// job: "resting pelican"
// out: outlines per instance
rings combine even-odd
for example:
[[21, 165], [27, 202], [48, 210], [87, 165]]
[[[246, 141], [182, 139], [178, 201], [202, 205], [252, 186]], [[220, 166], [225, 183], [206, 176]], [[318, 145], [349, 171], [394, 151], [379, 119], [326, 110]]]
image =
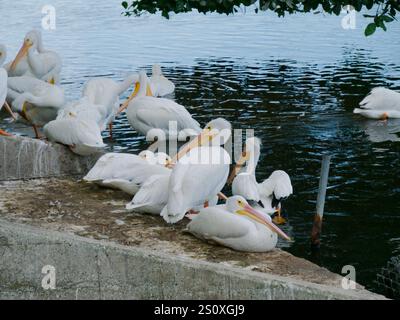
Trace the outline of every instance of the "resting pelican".
[[58, 84], [60, 79], [60, 75], [62, 64], [60, 56], [55, 52], [44, 49], [41, 32], [37, 30], [32, 30], [25, 35], [23, 45], [12, 63], [7, 65], [8, 72], [10, 77], [21, 76], [31, 76], [47, 82], [51, 84]]
[[146, 180], [153, 175], [169, 175], [171, 170], [164, 166], [169, 165], [170, 157], [164, 153], [154, 153], [144, 149], [139, 155], [119, 153], [108, 153], [102, 156], [83, 179], [85, 182], [92, 182], [107, 187], [121, 190], [131, 195], [135, 194]]
[[264, 252], [272, 250], [276, 247], [278, 235], [287, 240], [291, 240], [288, 236], [272, 222], [270, 217], [266, 214], [252, 208], [242, 196], [233, 196], [227, 199], [226, 204], [201, 209], [199, 213], [193, 217], [191, 222], [187, 226], [186, 230], [198, 238], [208, 241], [212, 241], [224, 246], [240, 251], [257, 252]]
[[386, 88], [381, 87], [377, 87], [372, 89], [370, 93], [360, 102], [360, 108], [355, 108], [353, 112], [356, 114], [360, 114], [365, 117], [373, 119], [381, 120], [385, 120], [389, 118], [400, 118], [400, 93]]
[[[152, 129], [162, 129], [166, 136], [167, 136], [181, 132], [187, 136], [194, 136], [201, 132], [200, 124], [195, 120], [192, 117], [185, 107], [171, 100], [163, 98], [158, 98], [145, 95], [148, 90], [148, 79], [145, 72], [141, 71], [139, 75], [139, 89], [136, 96], [132, 95], [122, 106], [119, 111], [120, 113], [127, 108], [126, 114], [128, 121], [134, 129], [136, 129], [140, 134], [145, 135]], [[175, 122], [178, 127], [174, 128], [174, 132], [169, 132], [170, 126], [170, 122]]]
[[[231, 126], [229, 122], [222, 118], [218, 118], [209, 122], [199, 136], [182, 148], [175, 157], [178, 161], [172, 170], [168, 190], [168, 202], [161, 212], [161, 216], [169, 223], [175, 223], [182, 219], [187, 211], [213, 200], [217, 194], [221, 191], [227, 179], [229, 173], [230, 159], [229, 155], [220, 145], [225, 144], [231, 135]], [[213, 144], [210, 146], [203, 146], [209, 142]]]
[[[277, 223], [283, 223], [284, 221], [281, 217], [281, 202], [294, 193], [289, 175], [285, 171], [277, 170], [272, 173], [269, 178], [260, 183], [257, 182], [255, 174], [256, 167], [259, 160], [261, 141], [255, 137], [251, 137], [246, 140], [245, 152], [243, 153], [231, 175], [229, 181], [233, 179], [232, 188], [232, 194], [242, 196], [260, 211], [269, 214], [278, 213], [276, 220]], [[237, 174], [244, 163], [247, 163], [243, 171]]]
[[155, 97], [160, 97], [173, 93], [175, 89], [175, 87], [174, 83], [166, 78], [163, 74], [160, 65], [156, 64], [155, 63], [152, 67], [152, 75], [149, 80], [150, 82], [151, 88]]
[[104, 124], [101, 124], [102, 132], [105, 128], [107, 124], [109, 127], [111, 139], [112, 137], [112, 124], [118, 112], [119, 106], [119, 96], [129, 88], [132, 84], [136, 84], [139, 80], [139, 74], [130, 74], [125, 80], [121, 82], [117, 82], [111, 79], [107, 78], [95, 78], [90, 80], [85, 84], [82, 95], [83, 98], [87, 98], [93, 105], [104, 106], [104, 112], [103, 110], [100, 112], [104, 113]]
[[[0, 112], [3, 106], [10, 114], [15, 120], [15, 116], [10, 107], [6, 101], [7, 91], [7, 87], [8, 75], [6, 70], [2, 67], [4, 62], [6, 58], [6, 51], [5, 46], [0, 44]], [[12, 135], [0, 129], [0, 135], [8, 136]]]
[[25, 121], [32, 125], [35, 131], [36, 136], [38, 139], [39, 135], [37, 128], [43, 126], [50, 121], [54, 120], [57, 116], [58, 110], [64, 106], [64, 90], [56, 85], [52, 85], [44, 81], [27, 76], [22, 76], [20, 77], [8, 77], [8, 87], [7, 100], [12, 102], [11, 103], [13, 110], [19, 113]]
[[103, 142], [103, 141], [99, 127], [96, 122], [79, 119], [76, 114], [71, 113], [69, 118], [56, 119], [45, 125], [43, 129], [44, 133], [48, 140], [60, 143], [68, 146], [76, 154], [84, 156], [93, 154], [99, 152], [107, 146]]

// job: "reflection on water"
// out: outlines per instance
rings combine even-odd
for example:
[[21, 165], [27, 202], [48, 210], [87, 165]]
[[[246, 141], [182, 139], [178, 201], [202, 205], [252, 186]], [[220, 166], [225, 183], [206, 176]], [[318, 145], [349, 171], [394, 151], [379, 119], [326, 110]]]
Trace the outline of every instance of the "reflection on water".
[[[127, 72], [161, 62], [165, 73], [176, 85], [175, 100], [186, 107], [200, 123], [204, 124], [215, 117], [225, 117], [238, 129], [252, 128], [263, 141], [261, 160], [256, 172], [259, 180], [266, 178], [273, 170], [282, 169], [288, 172], [292, 178], [295, 194], [283, 205], [290, 216], [290, 229], [296, 241], [287, 251], [309, 259], [309, 239], [316, 198], [321, 157], [325, 153], [332, 154], [332, 161], [322, 239], [322, 249], [317, 262], [333, 271], [340, 273], [343, 265], [355, 265], [357, 272], [357, 280], [369, 288], [376, 289], [374, 281], [376, 272], [391, 256], [400, 252], [399, 232], [400, 220], [400, 150], [399, 139], [400, 125], [398, 121], [379, 122], [366, 120], [351, 112], [372, 87], [383, 86], [400, 89], [400, 57], [392, 54], [400, 50], [400, 43], [396, 34], [400, 29], [392, 24], [387, 34], [380, 34], [372, 40], [363, 38], [361, 28], [347, 33], [339, 29], [340, 23], [337, 18], [298, 15], [281, 20], [271, 15], [220, 16], [180, 15], [169, 21], [154, 16], [136, 19], [127, 19], [119, 16], [119, 1], [98, 6], [95, 15], [86, 7], [90, 1], [73, 5], [74, 1], [66, 4], [59, 0], [54, 5], [62, 8], [57, 32], [44, 34], [48, 43], [62, 53], [65, 64], [62, 83], [69, 98], [77, 98], [85, 81], [90, 77], [101, 76], [122, 79]], [[11, 31], [0, 38], [14, 54], [23, 36], [21, 30], [34, 26], [40, 13], [22, 11], [14, 6], [5, 6], [2, 1], [0, 8], [10, 20], [0, 24]], [[125, 116], [120, 116], [116, 121], [114, 133], [115, 142], [109, 141], [107, 131], [104, 135], [111, 151], [136, 152], [147, 145], [127, 123]], [[26, 133], [19, 126], [13, 126], [13, 131]], [[29, 0], [35, 8], [41, 8], [37, 1]], [[0, 126], [11, 126], [5, 121], [0, 121]], [[318, 24], [319, 28], [309, 28], [313, 24]], [[307, 39], [299, 37], [307, 32]]]

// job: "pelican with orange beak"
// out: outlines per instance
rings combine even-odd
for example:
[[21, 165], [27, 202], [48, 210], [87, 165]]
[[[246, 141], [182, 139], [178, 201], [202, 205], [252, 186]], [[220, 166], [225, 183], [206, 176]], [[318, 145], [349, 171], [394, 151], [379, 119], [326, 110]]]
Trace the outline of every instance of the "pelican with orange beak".
[[60, 57], [56, 52], [44, 49], [42, 39], [41, 32], [37, 30], [32, 30], [26, 34], [23, 44], [12, 63], [7, 66], [8, 72], [10, 77], [21, 76], [30, 76], [47, 82], [51, 84], [58, 84], [60, 79], [60, 74], [62, 66], [62, 62]]
[[270, 216], [255, 209], [248, 204], [248, 202], [241, 196], [233, 196], [228, 198], [225, 204], [201, 209], [199, 214], [191, 216], [192, 221], [187, 226], [186, 231], [198, 238], [207, 241], [211, 241], [238, 251], [253, 252], [265, 252], [273, 250], [276, 246], [279, 236], [286, 240], [291, 241], [291, 238], [272, 222]]
[[218, 118], [209, 122], [200, 134], [190, 142], [181, 148], [175, 157], [173, 157], [172, 162], [176, 163], [171, 173], [168, 186], [168, 193], [167, 202], [160, 215], [169, 223], [175, 223], [181, 220], [189, 210], [203, 206], [205, 203], [214, 201], [215, 197], [220, 193], [225, 184], [229, 174], [229, 168], [231, 160], [227, 151], [220, 146], [227, 142], [231, 135], [231, 124], [223, 118]]
[[126, 102], [119, 108], [119, 113], [126, 109], [126, 114], [128, 121], [133, 128], [143, 135], [147, 135], [148, 132], [153, 129], [159, 129], [163, 131], [168, 138], [171, 134], [170, 130], [172, 121], [176, 125], [173, 132], [184, 132], [188, 136], [197, 136], [201, 131], [200, 124], [192, 117], [185, 107], [171, 100], [163, 98], [158, 98], [154, 97], [149, 84], [149, 80], [145, 72], [141, 71], [139, 74], [139, 82], [136, 86], [135, 90]]

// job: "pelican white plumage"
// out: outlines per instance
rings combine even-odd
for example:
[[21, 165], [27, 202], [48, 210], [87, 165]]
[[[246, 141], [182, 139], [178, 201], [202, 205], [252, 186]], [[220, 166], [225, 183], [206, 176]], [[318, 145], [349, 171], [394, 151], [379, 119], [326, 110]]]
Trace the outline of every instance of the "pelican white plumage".
[[372, 89], [370, 93], [360, 102], [360, 108], [355, 108], [353, 112], [355, 113], [371, 119], [384, 120], [390, 118], [400, 118], [400, 93], [386, 88], [381, 87], [377, 87]]
[[108, 153], [102, 156], [83, 179], [84, 181], [98, 184], [107, 187], [121, 190], [131, 195], [135, 194], [146, 180], [153, 175], [169, 175], [172, 170], [165, 166], [168, 165], [170, 160], [169, 156], [164, 153], [154, 153], [144, 149], [139, 155], [119, 153]]
[[50, 121], [54, 120], [57, 116], [58, 111], [63, 107], [65, 102], [64, 97], [64, 90], [56, 85], [52, 85], [44, 81], [27, 76], [23, 76], [19, 77], [8, 77], [8, 85], [7, 100], [11, 102], [13, 110], [19, 113], [25, 121], [33, 126], [37, 137], [39, 137], [37, 127], [43, 126]]
[[64, 118], [53, 120], [44, 126], [43, 131], [48, 140], [66, 145], [75, 153], [79, 155], [85, 156], [97, 153], [104, 149], [106, 146], [103, 141], [99, 127], [96, 122], [81, 119], [71, 112], [69, 118], [64, 117]]
[[[7, 93], [7, 89], [8, 75], [6, 70], [2, 67], [4, 62], [6, 58], [6, 49], [4, 45], [0, 44], [0, 112], [3, 107], [4, 106], [11, 116], [15, 119], [15, 116], [12, 111], [6, 100]], [[0, 135], [8, 136], [12, 135], [1, 129], [0, 130]]]
[[156, 97], [161, 97], [165, 96], [174, 92], [175, 88], [175, 87], [174, 83], [166, 78], [163, 74], [160, 65], [156, 64], [155, 63], [152, 67], [152, 75], [149, 79], [149, 80], [153, 94]]
[[[170, 134], [181, 132], [187, 136], [193, 136], [198, 135], [201, 131], [199, 123], [195, 120], [192, 117], [185, 107], [171, 100], [163, 98], [158, 98], [151, 96], [146, 96], [148, 89], [148, 78], [145, 72], [141, 71], [139, 74], [139, 89], [136, 96], [131, 95], [131, 97], [123, 105], [118, 112], [121, 112], [126, 109], [126, 114], [128, 121], [134, 129], [136, 129], [140, 134], [145, 135], [152, 129], [160, 129], [164, 132], [167, 140]], [[169, 132], [170, 128], [170, 122], [176, 122], [176, 127], [173, 133]]]
[[103, 132], [107, 125], [109, 126], [111, 138], [112, 136], [112, 124], [118, 112], [119, 106], [119, 96], [124, 92], [132, 85], [138, 83], [139, 79], [139, 74], [131, 74], [124, 80], [121, 83], [108, 78], [95, 78], [88, 81], [85, 85], [81, 96], [88, 99], [92, 105], [103, 106], [100, 111], [103, 117], [103, 123], [99, 124]]
[[[231, 126], [229, 122], [222, 118], [218, 118], [209, 122], [199, 136], [180, 150], [175, 158], [179, 160], [172, 170], [169, 182], [168, 191], [168, 202], [161, 212], [161, 216], [169, 223], [175, 223], [182, 219], [187, 211], [193, 208], [201, 206], [208, 201], [212, 201], [215, 197], [222, 189], [225, 184], [229, 174], [230, 156], [220, 145], [225, 144], [230, 137], [231, 133]], [[213, 145], [209, 146], [205, 146], [210, 140]]]
[[266, 214], [252, 208], [242, 196], [233, 196], [227, 199], [226, 204], [201, 209], [199, 213], [193, 217], [191, 222], [187, 226], [186, 230], [198, 238], [208, 241], [212, 241], [224, 246], [240, 251], [255, 252], [264, 252], [272, 250], [276, 247], [279, 235], [285, 239], [290, 240], [288, 236], [272, 222], [270, 217]]
[[51, 84], [58, 84], [60, 80], [60, 74], [62, 66], [62, 62], [60, 56], [56, 52], [44, 49], [41, 32], [38, 30], [32, 30], [26, 34], [23, 44], [13, 62], [8, 64], [6, 68], [10, 77], [23, 76], [30, 76], [47, 82]]
[[[232, 184], [232, 194], [243, 196], [251, 205], [255, 206], [258, 210], [271, 215], [276, 212], [278, 212], [278, 222], [280, 219], [281, 202], [291, 195], [293, 193], [293, 189], [289, 175], [285, 171], [277, 170], [272, 173], [269, 178], [260, 183], [257, 182], [255, 172], [260, 154], [261, 140], [255, 137], [251, 137], [246, 140], [245, 150], [232, 173], [230, 180], [234, 177]], [[238, 172], [244, 163], [247, 163], [243, 171], [238, 173]]]

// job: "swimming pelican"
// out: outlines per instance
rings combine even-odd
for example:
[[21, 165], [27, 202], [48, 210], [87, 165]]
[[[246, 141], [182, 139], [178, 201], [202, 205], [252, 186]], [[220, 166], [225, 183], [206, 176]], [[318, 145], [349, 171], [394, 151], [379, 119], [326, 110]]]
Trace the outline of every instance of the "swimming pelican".
[[95, 78], [88, 81], [85, 85], [82, 93], [82, 97], [86, 98], [94, 105], [100, 106], [104, 106], [104, 111], [102, 111], [104, 119], [104, 124], [101, 125], [102, 131], [104, 130], [107, 125], [108, 125], [110, 131], [110, 135], [112, 139], [112, 124], [118, 112], [119, 106], [119, 96], [129, 88], [132, 84], [136, 84], [139, 80], [139, 74], [130, 74], [126, 79], [121, 82], [117, 82], [112, 79], [106, 78]]
[[[162, 209], [161, 216], [169, 223], [175, 223], [182, 219], [187, 211], [213, 200], [222, 189], [225, 184], [229, 174], [230, 156], [220, 145], [225, 144], [231, 136], [231, 126], [229, 122], [222, 118], [218, 118], [208, 123], [205, 128], [198, 136], [180, 150], [173, 160], [178, 159], [178, 161], [172, 170], [168, 190], [168, 201], [166, 206]], [[203, 146], [210, 142], [212, 146]]]
[[44, 49], [41, 32], [37, 30], [32, 30], [25, 35], [23, 45], [12, 63], [7, 65], [7, 69], [10, 77], [23, 76], [30, 76], [47, 82], [51, 84], [58, 84], [60, 79], [60, 74], [62, 66], [62, 62], [60, 57], [56, 52]]
[[291, 240], [288, 236], [272, 222], [270, 217], [266, 214], [252, 208], [242, 196], [233, 196], [227, 199], [226, 204], [201, 209], [199, 213], [193, 217], [191, 222], [187, 226], [186, 230], [198, 238], [207, 241], [212, 241], [219, 244], [239, 251], [256, 252], [264, 252], [272, 250], [276, 247], [278, 235], [287, 240]]
[[[171, 100], [163, 98], [158, 98], [150, 96], [146, 96], [148, 85], [148, 79], [145, 72], [141, 71], [139, 75], [139, 89], [136, 96], [132, 95], [122, 106], [119, 111], [120, 112], [127, 109], [126, 114], [128, 121], [134, 129], [136, 129], [140, 134], [145, 135], [152, 129], [160, 129], [164, 131], [166, 136], [172, 136], [173, 133], [183, 132], [187, 136], [197, 136], [201, 131], [199, 123], [195, 120], [192, 117], [185, 107]], [[170, 126], [170, 122], [176, 122], [176, 128], [173, 128], [175, 132], [169, 132]]]
[[153, 175], [169, 175], [171, 170], [164, 166], [169, 165], [170, 157], [164, 153], [154, 153], [144, 149], [139, 155], [119, 153], [108, 153], [102, 156], [83, 179], [84, 181], [98, 184], [107, 187], [121, 190], [131, 195], [135, 194], [146, 180]]
[[[7, 87], [8, 75], [6, 70], [2, 67], [4, 62], [6, 58], [6, 51], [5, 46], [0, 44], [0, 112], [3, 106], [10, 114], [15, 120], [15, 116], [11, 109], [6, 100], [7, 92]], [[0, 135], [8, 136], [12, 135], [0, 129]]]
[[18, 112], [25, 121], [33, 126], [37, 138], [39, 138], [39, 134], [37, 127], [43, 126], [57, 117], [58, 110], [64, 106], [64, 90], [56, 85], [52, 85], [44, 81], [27, 76], [22, 76], [20, 77], [8, 77], [8, 87], [7, 100], [11, 102], [12, 107], [14, 111]]
[[175, 87], [174, 83], [166, 78], [163, 74], [160, 65], [156, 64], [155, 63], [152, 67], [152, 75], [149, 79], [149, 80], [153, 94], [156, 97], [162, 97], [169, 94], [173, 93], [175, 89]]
[[69, 147], [71, 151], [79, 155], [85, 156], [97, 153], [106, 147], [103, 141], [99, 127], [96, 122], [79, 119], [76, 114], [71, 112], [69, 118], [58, 119], [51, 121], [43, 127], [43, 132], [49, 141], [57, 142], [65, 145]]
[[370, 119], [385, 120], [389, 118], [400, 118], [400, 93], [386, 88], [381, 87], [377, 87], [372, 89], [370, 93], [360, 102], [360, 108], [355, 108], [353, 112], [356, 114], [359, 114]]
[[[260, 211], [271, 215], [277, 211], [278, 215], [275, 222], [282, 223], [285, 221], [281, 218], [281, 202], [294, 193], [289, 175], [285, 171], [277, 170], [272, 173], [269, 178], [260, 183], [257, 182], [255, 172], [257, 164], [259, 160], [260, 152], [261, 140], [255, 137], [251, 137], [246, 140], [245, 150], [232, 173], [229, 180], [233, 179], [232, 188], [232, 194], [242, 196]], [[237, 174], [244, 164], [246, 162], [246, 166], [243, 171]]]

